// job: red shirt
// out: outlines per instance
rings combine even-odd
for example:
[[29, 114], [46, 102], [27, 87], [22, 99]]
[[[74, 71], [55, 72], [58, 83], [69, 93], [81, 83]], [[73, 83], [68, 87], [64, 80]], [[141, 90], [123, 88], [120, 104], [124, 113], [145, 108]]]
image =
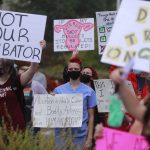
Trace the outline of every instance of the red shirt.
[[[145, 83], [141, 92], [139, 94], [138, 88], [138, 84], [137, 77], [135, 73], [131, 72], [128, 76], [127, 80], [131, 81], [132, 85], [133, 85], [134, 91], [137, 97], [137, 98], [142, 99], [148, 94], [148, 85]], [[119, 67], [112, 65], [111, 65], [109, 69], [109, 74], [114, 70]]]
[[145, 83], [147, 82], [145, 82], [141, 92], [139, 94], [138, 88], [138, 84], [137, 77], [135, 73], [131, 72], [128, 77], [128, 80], [131, 81], [136, 95], [138, 97], [136, 98], [143, 99], [147, 94], [148, 96], [148, 85]]
[[[128, 76], [127, 80], [131, 81], [131, 82], [133, 86], [134, 91], [138, 99], [139, 97], [140, 101], [142, 99], [148, 94], [148, 85], [145, 83], [141, 92], [139, 94], [138, 87], [138, 83], [136, 74], [134, 72], [130, 72], [130, 74]], [[126, 131], [128, 131], [131, 126], [128, 121], [127, 121], [123, 123], [121, 127], [115, 129]], [[111, 65], [109, 69], [109, 74], [111, 74], [111, 72], [117, 68], [119, 67], [112, 65]], [[105, 117], [105, 122], [106, 126], [108, 126], [107, 122], [108, 118], [107, 114]], [[133, 123], [134, 119], [130, 114], [131, 119], [132, 117], [132, 121]], [[129, 117], [129, 114], [128, 115]]]
[[[4, 118], [4, 121], [7, 127], [13, 127], [15, 129], [24, 129], [25, 127], [24, 114], [23, 116], [22, 101], [23, 100], [22, 97], [23, 91], [20, 82], [20, 78], [18, 75], [16, 79], [17, 85], [13, 87], [13, 91], [12, 89], [11, 84], [11, 78], [10, 78], [2, 85], [0, 85], [0, 119], [2, 119], [1, 122]], [[19, 94], [18, 95], [17, 97], [15, 93]], [[20, 84], [20, 87], [17, 86]]]

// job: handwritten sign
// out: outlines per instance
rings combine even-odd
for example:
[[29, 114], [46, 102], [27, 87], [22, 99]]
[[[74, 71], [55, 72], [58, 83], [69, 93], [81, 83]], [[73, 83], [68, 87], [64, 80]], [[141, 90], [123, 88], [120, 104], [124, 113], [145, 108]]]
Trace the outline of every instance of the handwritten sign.
[[135, 1], [127, 0], [122, 1], [122, 2], [117, 16], [107, 45], [103, 55], [102, 58], [102, 62], [111, 64], [119, 66], [124, 66], [129, 62], [130, 58], [135, 57], [135, 62], [133, 67], [134, 69], [143, 71], [150, 72], [150, 26], [149, 22], [150, 18], [150, 3], [149, 1], [145, 1], [133, 0]]
[[44, 36], [46, 20], [46, 16], [36, 15], [24, 13], [17, 12], [5, 11], [0, 10], [0, 50], [1, 48], [0, 54], [0, 58], [6, 58], [10, 59], [27, 61], [34, 62], [40, 62], [41, 56], [42, 51], [39, 43], [43, 38]]
[[106, 46], [107, 42], [109, 38], [109, 36], [111, 32], [115, 19], [116, 15], [117, 15], [117, 11], [103, 11], [99, 12], [96, 12], [97, 29], [98, 35], [98, 42], [99, 54], [102, 54]]
[[59, 51], [66, 51], [83, 50], [94, 50], [94, 18], [85, 18], [81, 19], [74, 19], [54, 20], [54, 51], [58, 52]]
[[[98, 112], [109, 112], [109, 102], [110, 104], [109, 96], [114, 95], [115, 86], [114, 82], [110, 79], [100, 79], [98, 80], [94, 80], [94, 84], [96, 92], [96, 96], [98, 109]], [[131, 82], [130, 81], [126, 81], [126, 83], [128, 86], [132, 91], [134, 94], [134, 90]], [[123, 110], [124, 109], [125, 109], [123, 105], [122, 103]]]
[[45, 95], [39, 94], [40, 95], [36, 94], [34, 96], [34, 101], [33, 120], [33, 126], [35, 127], [54, 128], [59, 127], [57, 128], [72, 127], [81, 127], [82, 123], [83, 107], [83, 95], [81, 94], [58, 94], [54, 96], [46, 94]]
[[96, 144], [96, 150], [149, 150], [150, 146], [148, 144], [146, 140], [143, 136], [136, 135], [125, 132], [120, 131], [112, 129], [106, 128], [104, 128], [103, 131], [103, 137], [101, 139], [97, 139]]

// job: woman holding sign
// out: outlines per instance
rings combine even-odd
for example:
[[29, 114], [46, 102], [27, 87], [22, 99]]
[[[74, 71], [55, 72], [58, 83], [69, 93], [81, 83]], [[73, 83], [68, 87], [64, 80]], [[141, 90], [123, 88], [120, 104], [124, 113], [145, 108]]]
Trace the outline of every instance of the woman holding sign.
[[[71, 137], [69, 137], [71, 140], [74, 146], [74, 149], [78, 149], [76, 148], [83, 149], [90, 149], [92, 145], [93, 134], [94, 112], [94, 108], [96, 105], [96, 97], [95, 92], [93, 89], [86, 85], [80, 82], [80, 77], [82, 68], [80, 59], [76, 57], [72, 57], [74, 58], [71, 58], [68, 64], [68, 69], [67, 67], [69, 78], [70, 78], [69, 82], [58, 87], [54, 90], [54, 93], [59, 94], [73, 94], [71, 93], [83, 94], [83, 115], [82, 126], [80, 127], [75, 128], [71, 128]], [[56, 140], [55, 138], [57, 148], [61, 150], [65, 143], [63, 139], [63, 138], [60, 137], [62, 130], [63, 129], [55, 129], [55, 134]], [[66, 133], [68, 129], [66, 129], [65, 131]]]
[[[13, 60], [5, 59], [1, 58], [0, 61], [0, 120], [1, 126], [4, 122], [8, 128], [13, 127], [14, 130], [19, 129], [23, 130], [25, 129], [24, 110], [23, 86], [24, 86], [31, 80], [39, 65], [40, 64], [35, 63], [31, 63], [31, 64], [28, 70], [20, 75], [20, 76], [14, 71], [16, 71], [14, 68], [14, 62]], [[40, 44], [41, 44], [42, 48], [46, 47], [45, 46], [45, 43], [44, 45], [42, 41]]]

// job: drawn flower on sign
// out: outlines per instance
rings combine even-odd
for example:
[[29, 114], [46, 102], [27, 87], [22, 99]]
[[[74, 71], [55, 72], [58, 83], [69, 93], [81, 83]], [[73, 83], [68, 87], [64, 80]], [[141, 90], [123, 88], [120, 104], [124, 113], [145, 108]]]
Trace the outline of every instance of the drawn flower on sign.
[[91, 23], [82, 23], [76, 20], [72, 19], [68, 21], [68, 22], [63, 25], [56, 25], [55, 24], [54, 31], [58, 33], [62, 31], [62, 29], [66, 37], [65, 44], [65, 46], [69, 49], [67, 50], [73, 51], [77, 49], [80, 43], [80, 41], [79, 37], [80, 33], [82, 30], [83, 29], [85, 31], [87, 31], [93, 28], [95, 26]]

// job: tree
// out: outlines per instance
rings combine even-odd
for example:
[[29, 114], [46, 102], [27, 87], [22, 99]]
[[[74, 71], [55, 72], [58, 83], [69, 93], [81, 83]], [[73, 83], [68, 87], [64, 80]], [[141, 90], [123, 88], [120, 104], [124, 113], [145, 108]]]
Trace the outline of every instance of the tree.
[[[4, 0], [7, 5], [9, 6], [10, 10], [22, 12], [27, 13], [39, 14], [48, 16], [47, 17], [47, 21], [45, 39], [50, 42], [49, 43], [48, 48], [47, 50], [43, 52], [42, 56], [44, 60], [42, 63], [44, 66], [47, 65], [53, 66], [61, 63], [62, 68], [66, 63], [71, 54], [65, 53], [55, 53], [54, 55], [53, 48], [53, 20], [56, 19], [61, 19], [82, 18], [90, 18], [94, 17], [95, 19], [95, 12], [99, 11], [110, 10], [115, 10], [116, 4], [116, 0], [105, 0], [107, 1], [101, 0], [94, 1], [92, 0], [41, 0], [13, 0], [15, 1], [9, 0]], [[105, 65], [99, 64], [99, 55], [93, 51], [94, 52], [82, 53], [81, 51], [81, 56], [84, 61], [88, 63], [88, 65], [90, 65], [96, 67], [96, 69], [101, 70], [101, 68], [105, 69]], [[98, 51], [97, 48], [96, 46], [96, 51]], [[89, 64], [89, 59], [91, 60]], [[49, 61], [44, 61], [47, 60]]]

